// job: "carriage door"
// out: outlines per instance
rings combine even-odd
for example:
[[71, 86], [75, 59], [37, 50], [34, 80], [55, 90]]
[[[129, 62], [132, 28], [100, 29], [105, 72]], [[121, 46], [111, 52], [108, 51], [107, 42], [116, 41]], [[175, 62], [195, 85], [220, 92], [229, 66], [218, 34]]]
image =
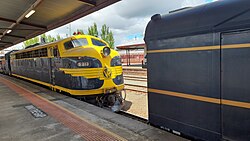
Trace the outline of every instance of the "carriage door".
[[222, 137], [227, 140], [248, 141], [250, 140], [250, 30], [246, 31], [243, 31], [227, 33], [223, 33], [221, 36], [221, 84], [222, 120]]
[[59, 58], [58, 48], [56, 47], [54, 47], [52, 48], [51, 49], [52, 56], [51, 61], [51, 73], [50, 78], [51, 76], [50, 81], [52, 85], [55, 85], [55, 80], [56, 74], [55, 74], [57, 70], [57, 61]]

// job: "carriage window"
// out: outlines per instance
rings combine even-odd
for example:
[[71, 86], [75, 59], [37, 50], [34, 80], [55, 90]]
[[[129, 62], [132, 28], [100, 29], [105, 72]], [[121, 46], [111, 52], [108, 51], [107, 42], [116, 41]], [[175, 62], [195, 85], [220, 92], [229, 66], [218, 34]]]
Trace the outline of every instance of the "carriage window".
[[92, 38], [91, 41], [92, 39], [92, 44], [98, 46], [107, 46], [105, 43], [98, 40]]
[[85, 38], [81, 38], [81, 39], [72, 40], [64, 43], [65, 49], [68, 49], [66, 50], [73, 48], [83, 46], [88, 45], [88, 43], [86, 39]]

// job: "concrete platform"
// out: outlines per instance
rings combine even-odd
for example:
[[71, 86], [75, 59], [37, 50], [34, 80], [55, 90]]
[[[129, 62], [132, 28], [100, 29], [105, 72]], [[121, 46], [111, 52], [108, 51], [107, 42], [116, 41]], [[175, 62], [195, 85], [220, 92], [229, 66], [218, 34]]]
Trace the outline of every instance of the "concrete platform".
[[[146, 124], [112, 112], [81, 101], [53, 91], [43, 87], [35, 85], [26, 81], [7, 76], [0, 75], [0, 113], [0, 140], [3, 141], [48, 141], [68, 141], [89, 140], [93, 140], [92, 138], [88, 138], [82, 135], [84, 133], [84, 129], [81, 133], [74, 130], [62, 120], [57, 120], [64, 117], [55, 117], [53, 114], [54, 111], [47, 112], [45, 117], [35, 118], [25, 106], [33, 105], [37, 107], [38, 103], [31, 103], [34, 101], [25, 98], [26, 93], [32, 93], [52, 105], [69, 113], [95, 127], [94, 133], [96, 129], [99, 129], [115, 137], [119, 140], [129, 140], [134, 141], [143, 140], [182, 141], [187, 140], [185, 139], [165, 131], [158, 129]], [[26, 89], [19, 93], [12, 89], [2, 81], [6, 79], [18, 87]], [[79, 125], [83, 123], [79, 121]], [[103, 140], [99, 138], [98, 140]]]

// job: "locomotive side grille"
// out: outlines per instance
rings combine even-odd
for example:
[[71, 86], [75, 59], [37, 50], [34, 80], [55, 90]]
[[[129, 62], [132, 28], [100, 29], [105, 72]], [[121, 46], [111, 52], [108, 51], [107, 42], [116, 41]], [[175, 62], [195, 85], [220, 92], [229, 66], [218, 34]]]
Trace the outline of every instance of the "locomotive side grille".
[[[86, 68], [70, 69], [61, 68], [58, 70], [62, 71], [66, 74], [70, 74], [72, 76], [81, 76], [87, 78], [87, 79], [98, 78], [101, 80], [107, 79], [106, 78], [103, 73], [105, 68]], [[108, 68], [110, 69], [112, 73], [110, 78], [112, 79], [116, 77], [117, 75], [121, 75], [122, 73], [122, 68], [121, 66], [117, 66], [116, 67], [112, 67]]]

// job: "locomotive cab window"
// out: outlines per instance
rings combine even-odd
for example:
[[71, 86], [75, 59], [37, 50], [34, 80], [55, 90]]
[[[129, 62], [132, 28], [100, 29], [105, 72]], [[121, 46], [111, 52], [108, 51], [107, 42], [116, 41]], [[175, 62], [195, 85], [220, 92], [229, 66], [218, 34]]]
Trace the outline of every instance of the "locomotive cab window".
[[88, 45], [88, 43], [87, 39], [83, 38], [79, 39], [75, 39], [64, 43], [64, 46], [66, 50], [71, 49], [77, 47], [84, 46]]
[[93, 45], [98, 46], [107, 46], [106, 43], [100, 41], [92, 38], [91, 40]]

